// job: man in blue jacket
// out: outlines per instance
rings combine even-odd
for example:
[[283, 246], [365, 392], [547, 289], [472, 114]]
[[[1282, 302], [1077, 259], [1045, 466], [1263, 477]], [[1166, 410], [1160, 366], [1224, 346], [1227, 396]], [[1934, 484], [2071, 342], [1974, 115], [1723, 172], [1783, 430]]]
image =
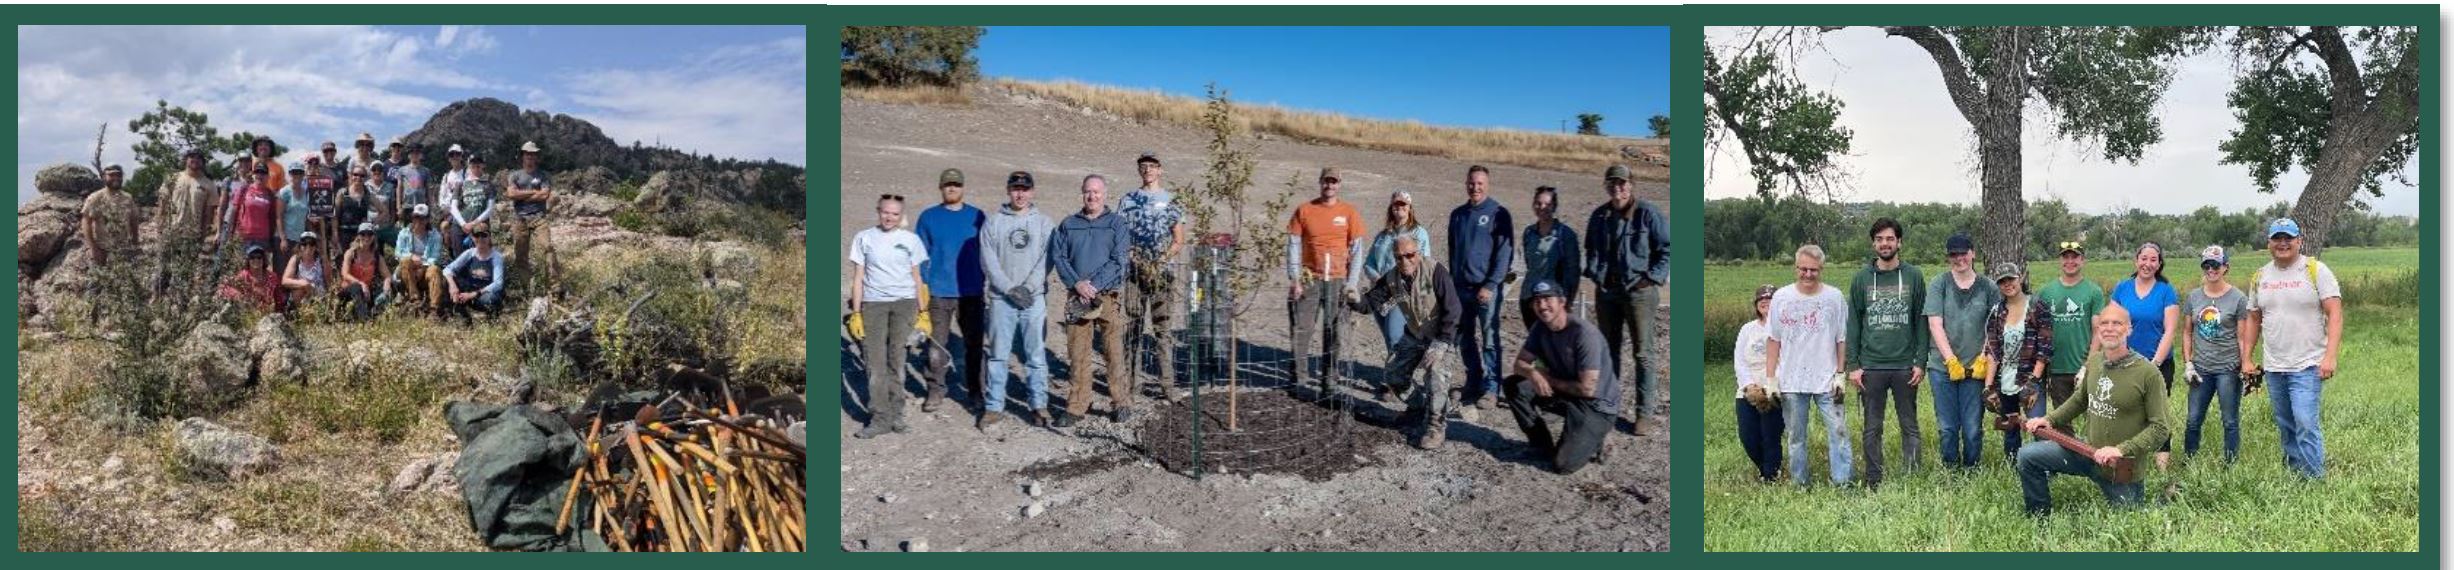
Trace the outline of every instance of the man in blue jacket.
[[1476, 409], [1494, 409], [1500, 377], [1500, 306], [1505, 294], [1505, 279], [1513, 261], [1515, 227], [1507, 209], [1488, 197], [1489, 170], [1481, 165], [1470, 166], [1466, 177], [1467, 203], [1452, 210], [1446, 230], [1449, 262], [1455, 287], [1469, 317], [1460, 324], [1460, 345], [1466, 371], [1465, 399], [1474, 402]]
[[[1628, 415], [1634, 435], [1645, 435], [1648, 416], [1658, 415], [1656, 408], [1662, 399], [1650, 352], [1661, 285], [1666, 285], [1669, 275], [1670, 230], [1655, 206], [1634, 196], [1628, 167], [1614, 164], [1605, 171], [1605, 186], [1611, 199], [1590, 214], [1584, 238], [1584, 277], [1596, 282], [1596, 320], [1610, 348], [1614, 375], [1633, 380], [1636, 389], [1626, 403], [1633, 409]], [[1638, 363], [1633, 370], [1626, 368], [1618, 355], [1624, 345]]]
[[1121, 423], [1131, 420], [1134, 382], [1125, 364], [1123, 302], [1120, 295], [1129, 265], [1130, 237], [1123, 217], [1107, 210], [1104, 203], [1106, 179], [1098, 174], [1088, 175], [1081, 185], [1083, 208], [1061, 221], [1049, 245], [1053, 267], [1068, 294], [1064, 325], [1066, 329], [1071, 376], [1065, 412], [1055, 419], [1055, 427], [1067, 427], [1088, 414], [1094, 377], [1091, 362], [1094, 332], [1104, 337], [1099, 344], [1109, 373], [1109, 394], [1114, 421]]
[[934, 412], [954, 386], [955, 380], [949, 374], [956, 329], [960, 330], [964, 358], [963, 379], [966, 393], [976, 400], [982, 398], [982, 363], [985, 356], [987, 307], [983, 291], [985, 280], [980, 252], [979, 233], [987, 217], [982, 209], [967, 205], [964, 196], [964, 173], [951, 167], [940, 173], [941, 205], [925, 209], [918, 217], [917, 233], [928, 254], [920, 269], [933, 301], [928, 304], [929, 321], [934, 324], [931, 340], [941, 348], [930, 352], [923, 412]]

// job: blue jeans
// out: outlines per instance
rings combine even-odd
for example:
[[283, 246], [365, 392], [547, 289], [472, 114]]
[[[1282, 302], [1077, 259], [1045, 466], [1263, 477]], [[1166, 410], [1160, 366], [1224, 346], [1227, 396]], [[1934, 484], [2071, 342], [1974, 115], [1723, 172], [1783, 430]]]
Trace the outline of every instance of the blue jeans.
[[1806, 445], [1808, 418], [1808, 410], [1812, 408], [1819, 411], [1827, 438], [1828, 461], [1833, 483], [1837, 485], [1846, 485], [1852, 480], [1851, 451], [1846, 430], [1842, 424], [1842, 412], [1829, 393], [1785, 393], [1780, 394], [1783, 399], [1784, 422], [1788, 428], [1787, 434], [1789, 467], [1792, 480], [1800, 485], [1808, 484]]
[[1989, 384], [1981, 379], [1950, 381], [1946, 370], [1929, 368], [1927, 378], [1940, 380], [1932, 382], [1939, 436], [1938, 444], [1941, 462], [1946, 466], [1975, 467], [1982, 456], [1981, 448], [1984, 437], [1982, 401], [1982, 394]]
[[[1047, 298], [1043, 295], [1030, 309], [1017, 308], [1008, 300], [1000, 298], [990, 300], [990, 347], [986, 360], [984, 415], [1001, 412], [1008, 394], [1008, 361], [1018, 349], [1023, 357], [1027, 380], [1029, 410], [1042, 411], [1047, 405], [1049, 371], [1045, 348]], [[1015, 344], [1018, 331], [1020, 335], [1020, 345]]]
[[2227, 373], [2203, 373], [2198, 375], [2198, 382], [2190, 386], [2188, 398], [2188, 423], [2185, 429], [2184, 446], [2185, 455], [2194, 456], [2200, 446], [2203, 422], [2211, 400], [2220, 400], [2224, 447], [2224, 459], [2229, 464], [2237, 458], [2239, 441], [2240, 389], [2240, 376], [2237, 372]]
[[1384, 314], [1379, 315], [1374, 319], [1378, 324], [1384, 338], [1384, 348], [1394, 352], [1404, 338], [1408, 321], [1403, 311], [1399, 310], [1393, 306], [1389, 306]]
[[2268, 371], [2265, 376], [2281, 444], [2287, 465], [2307, 478], [2318, 479], [2324, 476], [2324, 446], [2320, 423], [2320, 406], [2323, 383], [2318, 377], [2316, 367], [2293, 371]]
[[2114, 484], [2103, 476], [2093, 459], [2068, 450], [2051, 441], [2037, 441], [2019, 448], [2015, 463], [2022, 490], [2024, 505], [2027, 512], [2036, 516], [2050, 513], [2051, 501], [2049, 481], [2053, 474], [2058, 473], [2087, 477], [2096, 483], [2109, 502], [2118, 506], [2137, 505], [2143, 500], [2143, 484], [2135, 481], [2127, 484]]
[[1466, 371], [1465, 393], [1467, 401], [1477, 399], [1486, 394], [1494, 394], [1499, 388], [1499, 382], [1505, 374], [1502, 364], [1500, 330], [1502, 315], [1500, 308], [1506, 303], [1506, 285], [1495, 285], [1490, 303], [1478, 302], [1480, 283], [1454, 283], [1468, 317], [1460, 321], [1459, 343]]

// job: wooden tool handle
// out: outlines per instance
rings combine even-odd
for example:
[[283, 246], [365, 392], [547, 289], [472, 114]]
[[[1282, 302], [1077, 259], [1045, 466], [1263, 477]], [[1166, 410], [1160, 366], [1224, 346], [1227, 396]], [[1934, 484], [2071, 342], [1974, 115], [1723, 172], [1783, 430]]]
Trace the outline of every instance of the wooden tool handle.
[[[2063, 433], [2048, 426], [2034, 431], [2033, 433], [2055, 443], [2068, 450], [2086, 457], [2092, 462], [2097, 449], [2067, 434]], [[2107, 471], [2106, 478], [2116, 484], [2128, 484], [2136, 481], [2135, 464], [2133, 459], [2125, 456], [2115, 460], [2112, 466], [2098, 466]]]

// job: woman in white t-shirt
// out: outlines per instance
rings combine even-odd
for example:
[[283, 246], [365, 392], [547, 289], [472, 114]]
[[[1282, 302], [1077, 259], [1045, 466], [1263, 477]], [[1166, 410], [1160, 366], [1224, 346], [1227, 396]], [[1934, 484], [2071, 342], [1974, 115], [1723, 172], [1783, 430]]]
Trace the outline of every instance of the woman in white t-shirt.
[[1778, 480], [1783, 461], [1782, 442], [1785, 424], [1778, 409], [1777, 392], [1767, 377], [1765, 368], [1769, 337], [1766, 326], [1766, 318], [1772, 298], [1778, 287], [1763, 284], [1755, 292], [1753, 304], [1756, 318], [1746, 323], [1739, 331], [1733, 353], [1733, 365], [1737, 380], [1736, 412], [1740, 442], [1762, 481], [1771, 482]]
[[847, 261], [853, 266], [851, 295], [847, 295], [850, 312], [859, 315], [864, 329], [861, 341], [869, 377], [869, 421], [854, 437], [865, 439], [887, 432], [908, 431], [901, 414], [907, 394], [902, 382], [904, 340], [910, 336], [917, 315], [923, 308], [919, 303], [920, 266], [928, 259], [925, 246], [915, 233], [902, 227], [903, 197], [891, 194], [882, 196], [876, 205], [880, 223], [853, 236]]

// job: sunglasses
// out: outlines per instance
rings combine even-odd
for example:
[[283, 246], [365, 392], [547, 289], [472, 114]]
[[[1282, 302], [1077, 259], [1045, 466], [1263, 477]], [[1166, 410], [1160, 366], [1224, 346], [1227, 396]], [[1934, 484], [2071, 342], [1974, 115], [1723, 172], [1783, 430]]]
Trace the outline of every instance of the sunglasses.
[[905, 197], [898, 194], [880, 194], [880, 200], [887, 200], [899, 202], [905, 201]]
[[2057, 248], [2064, 250], [2082, 250], [2083, 248], [2080, 242], [2072, 241], [2059, 242]]
[[1414, 259], [1418, 257], [1418, 255], [1414, 253], [1404, 253], [1402, 254], [1397, 254], [1396, 257], [1401, 260], [1410, 260]]
[[479, 231], [481, 232], [471, 232], [471, 237], [478, 239], [485, 239], [490, 237], [490, 232]]

